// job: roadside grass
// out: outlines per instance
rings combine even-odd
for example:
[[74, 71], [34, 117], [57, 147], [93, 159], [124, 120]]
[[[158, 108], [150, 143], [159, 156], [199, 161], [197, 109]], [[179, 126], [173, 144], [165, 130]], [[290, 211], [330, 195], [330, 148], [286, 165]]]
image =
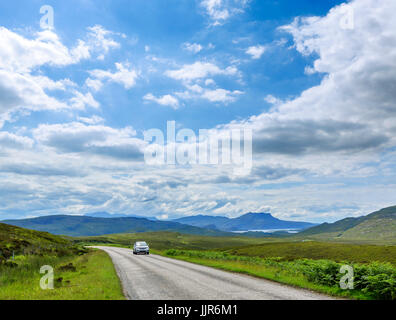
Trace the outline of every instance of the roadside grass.
[[[15, 267], [0, 266], [0, 300], [121, 300], [125, 299], [122, 293], [121, 285], [116, 273], [110, 257], [103, 251], [90, 249], [88, 253], [78, 256], [65, 256], [61, 257], [51, 256], [16, 256], [14, 262], [19, 266]], [[43, 275], [39, 273], [40, 267], [44, 265], [51, 265], [54, 269], [54, 290], [43, 290], [40, 286], [40, 280]]]
[[[268, 280], [298, 288], [302, 288], [337, 297], [344, 298], [351, 298], [364, 300], [369, 298], [357, 292], [346, 292], [339, 289], [319, 285], [309, 282], [306, 278], [301, 275], [293, 274], [281, 270], [277, 268], [265, 267], [242, 262], [232, 261], [226, 261], [198, 258], [194, 258], [183, 256], [171, 256], [171, 258], [202, 265], [226, 271], [244, 274]], [[155, 253], [166, 257], [170, 257], [164, 252], [157, 252]]]
[[282, 257], [282, 260], [289, 261], [304, 258], [317, 260], [320, 259], [329, 259], [337, 262], [346, 261], [357, 263], [369, 263], [375, 261], [384, 262], [388, 262], [396, 266], [396, 246], [350, 244], [344, 244], [328, 242], [318, 242], [314, 241], [304, 242], [287, 242], [265, 243], [243, 247], [230, 249], [226, 251], [233, 255], [256, 257], [266, 258], [271, 257]]
[[340, 278], [344, 275], [339, 272], [342, 263], [326, 260], [299, 259], [292, 261], [284, 261], [280, 258], [265, 258], [241, 256], [237, 256], [222, 252], [181, 250], [156, 251], [156, 253], [173, 258], [233, 272], [241, 273], [263, 278], [285, 284], [316, 291], [326, 294], [340, 297], [365, 300], [374, 299], [396, 299], [396, 268], [389, 264], [374, 263], [366, 265], [354, 264], [355, 274], [355, 290], [342, 290], [339, 285]]

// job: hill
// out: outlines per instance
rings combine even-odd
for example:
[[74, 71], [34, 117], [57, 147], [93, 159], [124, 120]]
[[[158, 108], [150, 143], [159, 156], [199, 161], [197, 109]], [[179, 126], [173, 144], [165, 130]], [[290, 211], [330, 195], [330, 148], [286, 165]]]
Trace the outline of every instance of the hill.
[[392, 206], [372, 213], [366, 216], [355, 218], [348, 218], [332, 223], [325, 223], [300, 232], [297, 237], [310, 237], [319, 239], [350, 240], [385, 242], [396, 242], [396, 206]]
[[260, 230], [292, 229], [297, 230], [302, 230], [314, 226], [315, 224], [306, 222], [286, 221], [274, 217], [269, 213], [248, 213], [236, 218], [219, 217], [199, 215], [198, 216], [186, 217], [174, 220], [173, 221], [198, 227], [202, 227], [221, 230], [224, 231], [237, 231]]
[[230, 236], [234, 234], [230, 233], [207, 229], [186, 225], [175, 222], [157, 221], [153, 221], [143, 218], [126, 217], [120, 218], [98, 218], [83, 216], [55, 215], [28, 219], [14, 220], [6, 220], [4, 223], [34, 230], [49, 232], [56, 235], [79, 236], [94, 236], [107, 234], [139, 232], [158, 231], [174, 231], [189, 234], [220, 236]]
[[18, 254], [25, 253], [27, 252], [32, 254], [37, 253], [42, 254], [46, 252], [57, 253], [62, 253], [73, 248], [70, 242], [60, 237], [44, 232], [40, 232], [0, 223], [0, 262], [8, 259], [13, 253]]

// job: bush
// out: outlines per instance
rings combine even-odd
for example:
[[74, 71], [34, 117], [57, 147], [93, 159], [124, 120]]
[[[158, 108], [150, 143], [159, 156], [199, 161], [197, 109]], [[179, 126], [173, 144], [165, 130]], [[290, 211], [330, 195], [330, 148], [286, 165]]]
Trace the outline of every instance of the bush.
[[181, 256], [183, 257], [225, 261], [234, 261], [274, 268], [289, 273], [287, 274], [303, 275], [309, 282], [334, 288], [340, 288], [340, 281], [343, 274], [340, 273], [340, 268], [345, 264], [353, 266], [354, 272], [354, 288], [375, 299], [390, 300], [396, 300], [396, 268], [388, 263], [383, 263], [375, 262], [368, 264], [351, 264], [347, 262], [340, 263], [329, 260], [300, 259], [292, 261], [285, 261], [281, 258], [264, 258], [232, 255], [224, 252], [204, 251], [182, 250], [171, 249], [164, 252], [169, 256]]

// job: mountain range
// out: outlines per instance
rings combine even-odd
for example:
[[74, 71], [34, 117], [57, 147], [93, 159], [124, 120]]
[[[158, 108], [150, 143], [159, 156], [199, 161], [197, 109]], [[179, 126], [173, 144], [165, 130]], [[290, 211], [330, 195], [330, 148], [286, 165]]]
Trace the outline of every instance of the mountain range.
[[270, 213], [248, 213], [236, 218], [229, 218], [221, 216], [212, 216], [200, 215], [180, 218], [172, 221], [203, 228], [220, 230], [225, 231], [245, 231], [278, 230], [282, 229], [301, 230], [315, 226], [316, 224], [305, 222], [301, 222], [281, 220], [272, 216]]
[[155, 217], [145, 217], [137, 215], [118, 214], [111, 214], [107, 212], [96, 212], [92, 213], [87, 213], [83, 215], [85, 216], [99, 218], [125, 218], [130, 217], [139, 218], [143, 218], [154, 221], [158, 221], [159, 220]]
[[[181, 218], [170, 221], [155, 221], [147, 219], [128, 216], [115, 217], [106, 213], [93, 214], [101, 217], [81, 216], [59, 215], [17, 220], [6, 220], [1, 223], [39, 231], [43, 231], [58, 235], [79, 236], [93, 236], [120, 233], [130, 233], [154, 231], [172, 231], [186, 234], [216, 236], [233, 236], [235, 231], [287, 229], [301, 230], [298, 234], [290, 236], [297, 240], [306, 239], [352, 241], [364, 241], [392, 243], [396, 242], [396, 205], [372, 213], [366, 216], [346, 218], [333, 223], [324, 223], [316, 226], [311, 223], [280, 220], [267, 213], [248, 213], [236, 218], [208, 216], [201, 215]], [[278, 234], [266, 234], [262, 232], [251, 232], [243, 235], [258, 237], [267, 236], [286, 236], [286, 233]]]
[[130, 217], [108, 218], [99, 218], [86, 216], [54, 215], [35, 218], [16, 220], [6, 220], [1, 222], [6, 224], [34, 230], [48, 232], [56, 235], [79, 236], [93, 236], [118, 233], [130, 233], [154, 231], [174, 231], [187, 234], [205, 235], [212, 236], [228, 236], [233, 235], [230, 233], [191, 226], [170, 221], [154, 221], [143, 218]]
[[[271, 214], [257, 213], [249, 213], [233, 219], [225, 217], [203, 216], [196, 216], [183, 218], [170, 221], [160, 221], [153, 218], [146, 218], [134, 216], [129, 216], [121, 214], [110, 214], [106, 212], [89, 213], [83, 216], [60, 215], [48, 216], [17, 220], [5, 220], [4, 223], [34, 230], [49, 232], [53, 234], [73, 236], [94, 236], [106, 234], [143, 232], [154, 231], [174, 231], [187, 234], [207, 235], [218, 236], [232, 236], [232, 231], [266, 230], [277, 229], [294, 229], [301, 230], [313, 226], [313, 224], [304, 222], [283, 221], [273, 217]], [[246, 233], [247, 236], [265, 236], [264, 232]]]
[[346, 218], [333, 223], [324, 223], [306, 230], [305, 230], [298, 234], [298, 237], [307, 237], [338, 240], [355, 240], [386, 241], [396, 241], [396, 206], [391, 206], [377, 211], [365, 216]]

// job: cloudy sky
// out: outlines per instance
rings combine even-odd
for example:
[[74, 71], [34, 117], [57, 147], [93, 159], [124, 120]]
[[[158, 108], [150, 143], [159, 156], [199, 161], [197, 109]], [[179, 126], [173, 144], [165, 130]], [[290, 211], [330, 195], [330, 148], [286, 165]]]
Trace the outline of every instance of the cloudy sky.
[[[396, 203], [396, 25], [394, 0], [323, 0], [279, 1], [259, 0], [194, 0], [110, 1], [76, 0], [62, 1], [19, 0], [0, 2], [0, 219], [31, 217], [52, 214], [80, 214], [101, 211], [149, 216], [167, 219], [197, 214], [224, 215], [234, 217], [247, 212], [271, 212], [277, 218], [318, 222], [333, 221], [349, 216], [358, 216]], [[219, 134], [230, 128], [248, 128], [253, 130], [253, 167], [249, 175], [237, 176], [226, 166], [195, 165], [191, 166], [148, 166], [144, 160], [144, 132], [155, 127], [166, 132], [167, 121], [175, 121], [178, 129], [189, 128], [198, 134], [199, 129], [212, 129]], [[40, 8], [50, 4], [54, 13], [54, 28], [46, 28]]]

